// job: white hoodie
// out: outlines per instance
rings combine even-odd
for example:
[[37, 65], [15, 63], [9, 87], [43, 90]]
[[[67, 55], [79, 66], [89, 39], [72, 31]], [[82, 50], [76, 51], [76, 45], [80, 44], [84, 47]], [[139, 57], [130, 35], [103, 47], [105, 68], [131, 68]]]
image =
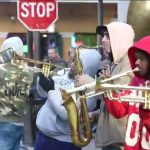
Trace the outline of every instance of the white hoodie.
[[[127, 53], [129, 48], [133, 45], [134, 40], [134, 36], [135, 36], [133, 28], [129, 25], [125, 23], [119, 22], [112, 22], [106, 26], [109, 34], [112, 52], [113, 57], [114, 61], [114, 65], [111, 68], [111, 74], [112, 76], [127, 71], [131, 70], [131, 69]], [[97, 128], [96, 135], [96, 146], [98, 147], [102, 147], [117, 143], [124, 143], [125, 138], [126, 124], [127, 119], [125, 117], [121, 119], [116, 119], [110, 114], [109, 113], [106, 107], [103, 106], [106, 104], [101, 103], [101, 111]], [[128, 76], [120, 78], [119, 78], [113, 81], [114, 84], [127, 84], [130, 82], [131, 78]]]
[[111, 46], [113, 58], [115, 63], [116, 62], [119, 61], [128, 51], [129, 47], [132, 47], [130, 46], [134, 44], [133, 43], [135, 35], [134, 31], [131, 25], [125, 24], [127, 23], [117, 22], [113, 22], [107, 25], [106, 26], [109, 34]]

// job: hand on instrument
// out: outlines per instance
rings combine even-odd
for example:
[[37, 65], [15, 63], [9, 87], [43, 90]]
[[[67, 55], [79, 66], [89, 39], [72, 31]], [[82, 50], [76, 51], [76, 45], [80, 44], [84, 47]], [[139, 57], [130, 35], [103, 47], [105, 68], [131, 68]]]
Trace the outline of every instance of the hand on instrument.
[[102, 68], [104, 69], [99, 70], [98, 75], [100, 79], [105, 79], [110, 77], [111, 76], [111, 72], [109, 68], [105, 69], [107, 68]]
[[94, 81], [94, 79], [90, 77], [90, 76], [86, 74], [84, 74], [76, 76], [74, 82], [75, 80], [75, 85], [76, 87], [84, 85], [90, 83]]
[[42, 88], [47, 92], [50, 90], [54, 90], [54, 81], [51, 77], [47, 78], [42, 74], [44, 73], [40, 73], [39, 76], [39, 83]]
[[106, 69], [102, 69], [99, 73], [100, 78], [103, 79], [109, 78], [111, 75], [111, 74], [110, 70]]

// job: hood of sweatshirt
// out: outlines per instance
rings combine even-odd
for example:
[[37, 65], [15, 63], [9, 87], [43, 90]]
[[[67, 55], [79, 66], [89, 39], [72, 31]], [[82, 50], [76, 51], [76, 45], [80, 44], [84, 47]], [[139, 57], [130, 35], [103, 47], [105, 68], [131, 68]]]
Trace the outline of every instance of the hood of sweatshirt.
[[[147, 36], [143, 38], [142, 39], [135, 43], [134, 44], [133, 46], [129, 48], [128, 53], [129, 60], [131, 65], [131, 68], [133, 69], [137, 66], [135, 64], [136, 60], [134, 56], [136, 51], [136, 49], [140, 49], [140, 50], [145, 52], [149, 54], [150, 56], [150, 36]], [[135, 75], [137, 76], [136, 72]]]
[[12, 48], [18, 55], [23, 56], [23, 43], [21, 39], [22, 38], [16, 37], [11, 37], [7, 39], [2, 43], [0, 51], [7, 50], [5, 49]]
[[111, 45], [112, 53], [114, 61], [115, 62], [119, 61], [123, 56], [124, 58], [125, 53], [127, 53], [129, 48], [130, 47], [134, 44], [133, 43], [135, 35], [134, 31], [132, 27], [132, 26], [129, 25], [125, 23], [119, 22], [113, 22], [107, 25], [106, 26], [109, 34]]
[[94, 78], [100, 66], [100, 63], [102, 58], [100, 54], [97, 50], [93, 49], [81, 49], [80, 52], [80, 58], [82, 62], [83, 69], [83, 73], [87, 74], [91, 77]]

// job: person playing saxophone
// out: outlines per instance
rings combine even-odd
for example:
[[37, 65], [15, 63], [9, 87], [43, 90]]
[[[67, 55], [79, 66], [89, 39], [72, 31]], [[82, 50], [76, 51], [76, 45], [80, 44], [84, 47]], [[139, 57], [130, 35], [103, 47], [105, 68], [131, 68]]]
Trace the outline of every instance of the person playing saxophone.
[[[66, 89], [73, 88], [76, 84], [77, 80], [76, 78], [79, 73], [78, 71], [79, 69], [76, 67], [75, 62], [72, 62], [70, 66], [70, 70], [66, 72], [63, 76], [53, 76], [52, 79], [46, 79], [41, 73], [39, 76], [39, 84], [38, 89], [40, 96], [47, 97], [47, 100], [38, 113], [36, 123], [38, 130], [39, 130], [36, 137], [35, 146], [35, 150], [47, 150], [51, 149], [56, 150], [62, 149], [63, 150], [80, 150], [81, 148], [73, 144], [72, 138], [71, 138], [74, 133], [73, 131], [72, 133], [69, 123], [69, 121], [67, 112], [65, 108], [62, 104], [64, 101], [61, 94], [60, 88]], [[100, 63], [101, 57], [101, 55], [95, 50], [93, 50], [85, 49], [80, 51], [80, 55], [79, 57], [82, 63], [83, 70], [82, 68], [80, 71], [80, 74], [82, 71], [88, 74], [92, 77], [95, 75], [98, 69]], [[93, 109], [96, 105], [96, 101], [88, 101], [89, 111]], [[71, 96], [74, 98], [74, 102], [77, 103], [76, 95]], [[77, 141], [75, 142], [79, 142], [81, 141]], [[77, 133], [76, 136], [78, 136]]]

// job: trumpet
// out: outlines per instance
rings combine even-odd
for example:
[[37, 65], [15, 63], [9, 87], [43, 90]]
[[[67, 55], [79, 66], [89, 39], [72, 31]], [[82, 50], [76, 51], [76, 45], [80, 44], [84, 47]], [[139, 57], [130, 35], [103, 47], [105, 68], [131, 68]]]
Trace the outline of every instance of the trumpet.
[[121, 77], [126, 76], [131, 74], [129, 73], [138, 72], [139, 70], [139, 68], [135, 67], [137, 68], [135, 68], [132, 70], [126, 71], [128, 72], [121, 73], [117, 75], [115, 75], [107, 79], [105, 79], [99, 82], [102, 83], [103, 83], [114, 80]]
[[[16, 62], [20, 62], [18, 67], [22, 67], [23, 69], [23, 67], [27, 68], [27, 70], [35, 72], [42, 72], [47, 78], [50, 75], [64, 75], [65, 73], [68, 69], [54, 64], [45, 62], [32, 59], [26, 58], [17, 54], [16, 53], [12, 48], [9, 48], [1, 52], [0, 53], [0, 62], [2, 63], [6, 63], [10, 61], [15, 64]], [[60, 74], [54, 71], [51, 71], [52, 66], [53, 67], [56, 67], [61, 69], [64, 70], [63, 73]], [[36, 65], [33, 67], [28, 66], [28, 64], [29, 63]], [[42, 70], [40, 67], [36, 67], [39, 65], [42, 65]], [[25, 62], [27, 63], [26, 67], [25, 65]]]
[[[116, 84], [108, 84], [107, 82], [121, 77], [124, 76], [128, 75], [130, 73], [134, 72], [138, 72], [139, 70], [140, 69], [136, 68], [135, 69], [113, 76], [110, 78], [100, 81], [99, 81], [95, 79], [95, 81], [91, 83], [83, 85], [82, 86], [71, 89], [69, 89], [66, 91], [68, 94], [72, 94], [78, 92], [83, 91], [85, 92], [85, 96], [86, 98], [90, 98], [96, 96], [103, 95], [101, 94], [106, 94], [109, 99], [112, 100], [117, 100], [123, 102], [121, 101], [129, 102], [140, 103], [144, 103], [144, 108], [146, 109], [150, 109], [150, 87], [147, 86], [150, 85], [146, 82], [144, 87], [140, 87], [124, 85]], [[131, 92], [131, 94], [128, 94], [124, 96], [113, 97], [113, 91], [127, 91], [125, 90], [130, 90]], [[87, 92], [94, 87], [95, 90], [91, 92]]]
[[[121, 77], [129, 75], [129, 74], [134, 72], [138, 72], [140, 70], [137, 68], [134, 69], [117, 75], [115, 75], [107, 79], [105, 79], [100, 81], [99, 82], [96, 78], [95, 81], [88, 84], [82, 85], [82, 86], [71, 89], [69, 89], [66, 91], [68, 94], [72, 94], [78, 92], [83, 91], [87, 92], [85, 91], [90, 91], [91, 88], [95, 87], [96, 89], [96, 85], [98, 89], [99, 85], [103, 88], [105, 88], [104, 91], [106, 89], [105, 86], [108, 88], [109, 88], [111, 84], [103, 84], [109, 81], [111, 81]], [[96, 90], [98, 90], [97, 88]], [[87, 95], [89, 95], [88, 93]]]
[[[29, 67], [29, 70], [34, 70], [38, 72], [42, 72], [47, 78], [49, 75], [56, 75], [60, 76], [65, 74], [68, 69], [69, 68], [65, 68], [51, 63], [40, 61], [27, 58], [20, 56], [15, 53], [14, 52], [14, 57], [13, 59], [17, 60], [21, 60], [28, 63], [32, 63], [32, 64], [36, 65], [36, 67]], [[63, 70], [63, 74], [61, 71], [61, 75], [58, 71], [56, 72], [53, 70], [51, 70], [52, 67], [56, 67], [61, 69]], [[37, 67], [37, 64], [38, 65], [42, 65], [42, 69]]]

